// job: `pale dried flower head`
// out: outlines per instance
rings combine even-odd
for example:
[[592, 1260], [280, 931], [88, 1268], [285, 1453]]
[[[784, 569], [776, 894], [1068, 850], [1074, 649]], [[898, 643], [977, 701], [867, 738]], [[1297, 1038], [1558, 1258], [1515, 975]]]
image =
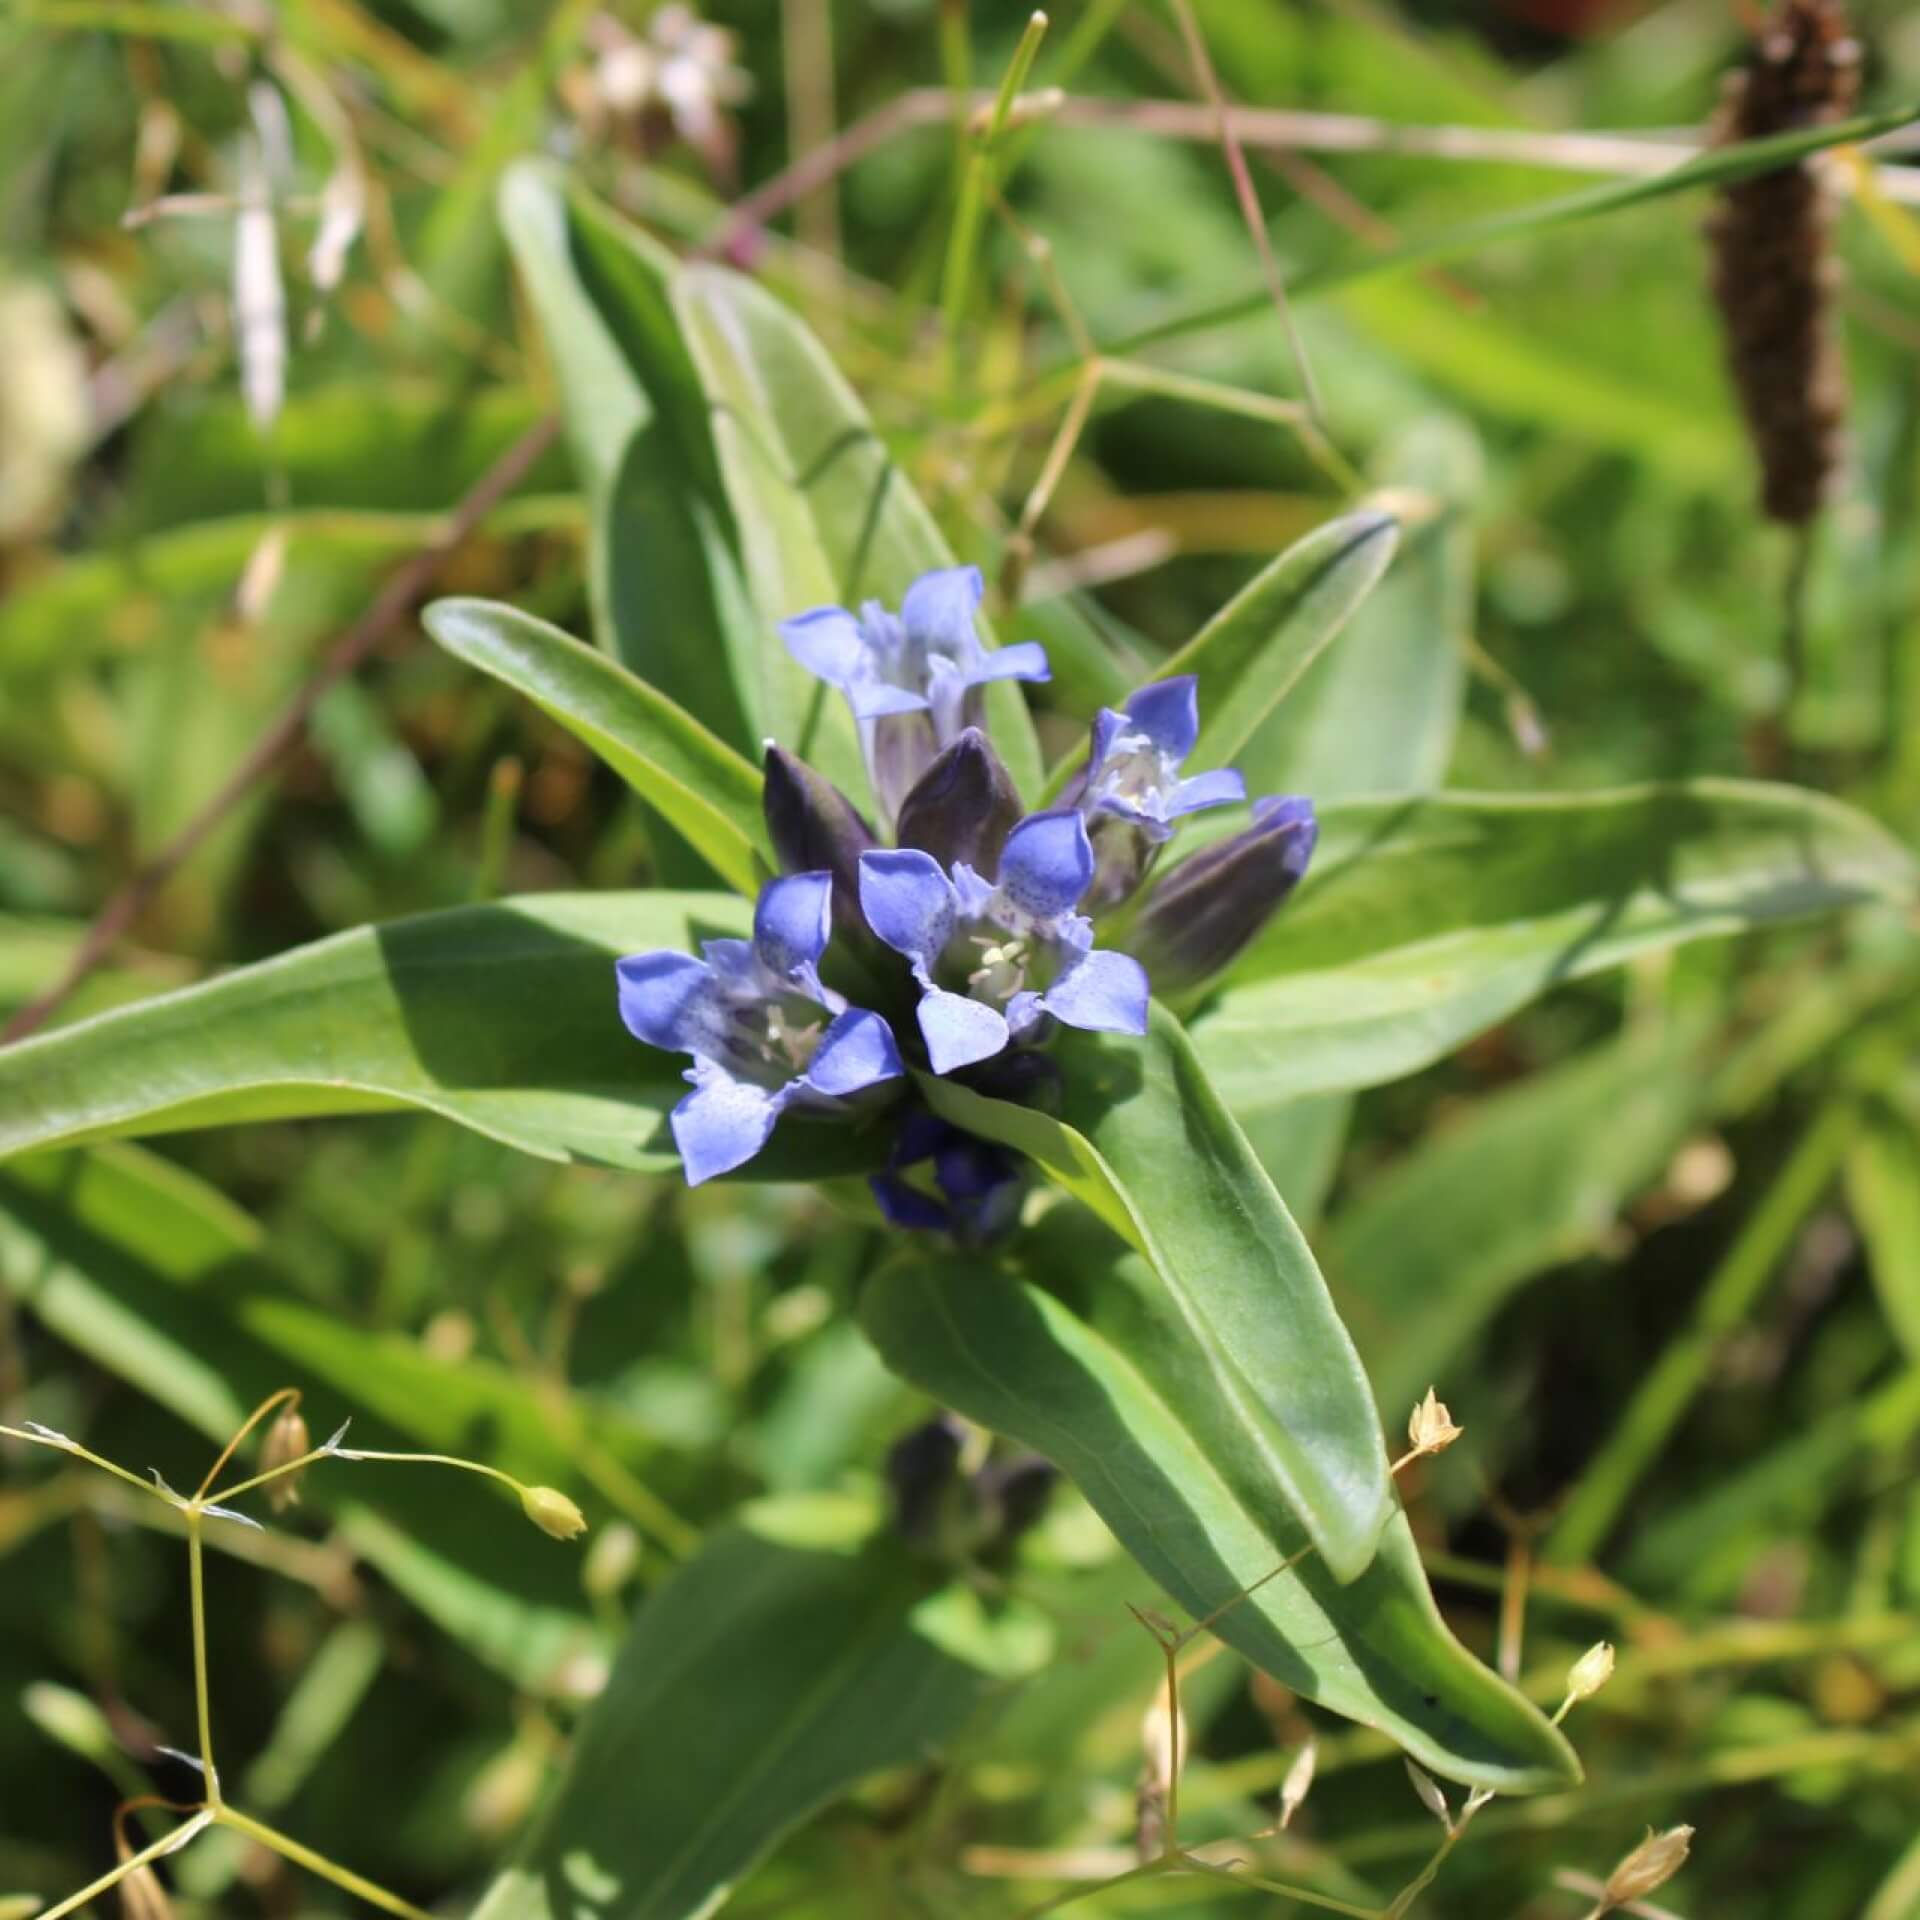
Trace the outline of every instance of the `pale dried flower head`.
[[1567, 1693], [1570, 1700], [1581, 1701], [1591, 1698], [1607, 1684], [1614, 1672], [1616, 1656], [1613, 1644], [1602, 1641], [1587, 1650], [1570, 1668], [1567, 1678]]
[[1645, 1839], [1618, 1863], [1604, 1885], [1603, 1899], [1610, 1908], [1645, 1898], [1671, 1879], [1687, 1859], [1694, 1827], [1681, 1825], [1657, 1834], [1650, 1830]]
[[587, 1530], [587, 1520], [572, 1499], [551, 1487], [537, 1486], [522, 1489], [522, 1504], [527, 1517], [551, 1537], [564, 1541], [575, 1539]]
[[1430, 1387], [1424, 1399], [1415, 1406], [1410, 1417], [1408, 1433], [1414, 1457], [1436, 1454], [1452, 1444], [1465, 1430], [1453, 1422], [1449, 1409], [1438, 1400], [1436, 1390]]
[[[261, 1447], [259, 1464], [262, 1472], [273, 1472], [303, 1458], [314, 1450], [307, 1425], [296, 1404], [285, 1407], [268, 1429]], [[305, 1473], [303, 1469], [284, 1473], [268, 1483], [265, 1489], [269, 1503], [277, 1514], [299, 1503], [299, 1483]]]

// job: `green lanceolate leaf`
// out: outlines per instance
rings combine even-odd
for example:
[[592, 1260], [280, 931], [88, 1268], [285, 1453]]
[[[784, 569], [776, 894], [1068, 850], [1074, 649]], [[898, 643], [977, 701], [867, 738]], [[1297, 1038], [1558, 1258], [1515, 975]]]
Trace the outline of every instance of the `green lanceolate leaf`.
[[500, 217], [559, 380], [570, 444], [590, 509], [589, 577], [598, 643], [736, 748], [749, 751], [768, 730], [760, 705], [760, 644], [708, 429], [699, 382], [672, 320], [666, 285], [676, 266], [670, 255], [588, 197], [569, 193], [562, 174], [542, 162], [510, 167], [500, 187]]
[[1457, 794], [1338, 804], [1323, 813], [1320, 854], [1299, 892], [1228, 974], [1225, 987], [1194, 1020], [1194, 1043], [1229, 1105], [1248, 1116], [1299, 1094], [1374, 1085], [1420, 1068], [1555, 985], [1617, 965], [1635, 954], [1765, 924], [1913, 894], [1917, 876], [1912, 855], [1864, 814], [1815, 793], [1757, 783], [1705, 780], [1578, 795], [1530, 798]]
[[[1300, 1553], [1306, 1538], [1279, 1501], [1252, 1498], [1194, 1412], [1206, 1389], [1185, 1327], [1142, 1261], [1133, 1255], [1083, 1256], [1072, 1263], [1048, 1262], [1050, 1274], [1073, 1274], [1058, 1293], [977, 1260], [901, 1260], [874, 1276], [861, 1299], [862, 1320], [889, 1365], [953, 1408], [1048, 1455], [1069, 1474], [1142, 1567], [1197, 1620], [1280, 1682], [1340, 1713], [1382, 1729], [1423, 1765], [1452, 1778], [1521, 1793], [1566, 1784], [1579, 1776], [1567, 1744], [1526, 1701], [1464, 1651], [1439, 1619], [1403, 1516], [1396, 1509], [1363, 1573], [1343, 1585], [1313, 1552], [1276, 1576], [1280, 1563]], [[1283, 1351], [1291, 1331], [1276, 1305], [1265, 1348]]]
[[[1294, 277], [1289, 286], [1289, 298], [1302, 300], [1359, 280], [1477, 254], [1489, 246], [1541, 234], [1678, 193], [1727, 185], [1793, 164], [1827, 148], [1871, 139], [1911, 124], [1920, 114], [1920, 107], [1908, 104], [1878, 113], [1707, 150], [1661, 174], [1610, 181], [1521, 207], [1461, 222], [1382, 251]], [[1133, 353], [1154, 342], [1224, 324], [1261, 310], [1272, 296], [1264, 288], [1160, 322], [1106, 348], [1113, 354]]]
[[[643, 1046], [618, 1020], [613, 962], [625, 953], [746, 933], [751, 910], [731, 894], [644, 892], [532, 896], [357, 929], [190, 988], [0, 1050], [0, 1155], [63, 1142], [260, 1120], [410, 1108], [430, 1110], [539, 1157], [658, 1171], [676, 1164], [664, 1116], [683, 1092], [683, 1058]], [[786, 1122], [752, 1168], [763, 1178], [868, 1170], [885, 1159], [878, 1128], [829, 1125]]]
[[1907, 1359], [1920, 1366], [1920, 1127], [1910, 1109], [1877, 1103], [1867, 1108], [1846, 1164], [1848, 1199], [1866, 1245], [1869, 1268], [1887, 1320]]
[[[255, 1404], [281, 1387], [300, 1388], [312, 1428], [325, 1434], [351, 1416], [357, 1445], [472, 1453], [530, 1482], [577, 1486], [577, 1455], [588, 1440], [629, 1470], [644, 1469], [650, 1449], [642, 1434], [616, 1414], [578, 1404], [568, 1426], [557, 1426], [550, 1403], [486, 1361], [436, 1362], [413, 1338], [372, 1334], [302, 1300], [266, 1259], [259, 1226], [188, 1172], [134, 1147], [116, 1144], [30, 1156], [0, 1167], [0, 1285], [47, 1330], [156, 1401], [207, 1438], [204, 1458], [156, 1463], [187, 1486]], [[569, 1663], [597, 1651], [597, 1633], [581, 1601], [577, 1559], [533, 1533], [516, 1507], [469, 1475], [452, 1491], [440, 1469], [338, 1463], [309, 1470], [302, 1500], [338, 1514], [353, 1544], [437, 1624], [495, 1670], [541, 1692], [562, 1688]], [[264, 1499], [243, 1497], [238, 1506], [265, 1518]]]
[[1518, 1286], [1549, 1268], [1591, 1251], [1616, 1226], [1624, 1206], [1665, 1168], [1699, 1113], [1709, 1087], [1697, 1033], [1653, 1032], [1610, 1043], [1475, 1103], [1460, 1121], [1438, 1131], [1372, 1182], [1339, 1214], [1320, 1243], [1323, 1259], [1388, 1420], [1398, 1419], [1431, 1383], [1445, 1387], [1446, 1367]]
[[1051, 1637], [1043, 1621], [1020, 1607], [996, 1609], [967, 1587], [943, 1583], [876, 1526], [872, 1508], [858, 1498], [792, 1495], [751, 1504], [643, 1607], [609, 1682], [578, 1736], [567, 1773], [520, 1860], [495, 1883], [476, 1911], [476, 1920], [565, 1920], [583, 1907], [624, 1920], [692, 1920], [715, 1912], [736, 1882], [780, 1837], [870, 1772], [919, 1763], [960, 1730], [983, 1698], [1046, 1660]]
[[[742, 544], [749, 587], [765, 624], [768, 730], [851, 792], [862, 775], [834, 765], [829, 749], [844, 718], [837, 694], [822, 708], [822, 686], [788, 659], [774, 623], [811, 607], [878, 599], [895, 608], [916, 576], [954, 561], [938, 527], [889, 453], [850, 387], [803, 321], [757, 284], [724, 268], [684, 267], [674, 280], [675, 311], [706, 391], [721, 471]], [[1041, 784], [1037, 743], [1019, 686], [1004, 682], [987, 688], [986, 707], [995, 743], [1023, 793], [1033, 795]]]
[[1201, 730], [1187, 770], [1196, 771], [1232, 764], [1246, 744], [1379, 583], [1400, 539], [1399, 523], [1391, 512], [1369, 508], [1333, 519], [1285, 551], [1162, 666], [1155, 678], [1190, 672], [1197, 677]]
[[1190, 1389], [1179, 1408], [1184, 1423], [1243, 1501], [1256, 1510], [1293, 1513], [1338, 1579], [1352, 1579], [1367, 1565], [1392, 1510], [1383, 1441], [1364, 1374], [1309, 1250], [1276, 1191], [1208, 1082], [1178, 1021], [1158, 1007], [1143, 1041], [1063, 1032], [1056, 1049], [1066, 1088], [1059, 1118], [985, 1098], [940, 1080], [923, 1081], [928, 1099], [946, 1118], [1025, 1152], [1151, 1262], [1166, 1292], [1168, 1320], [1190, 1358]]
[[[1440, 784], [1452, 753], [1466, 681], [1465, 639], [1471, 629], [1475, 566], [1472, 506], [1483, 486], [1480, 448], [1470, 425], [1449, 415], [1417, 419], [1386, 448], [1369, 475], [1380, 488], [1409, 490], [1432, 502], [1438, 511], [1410, 526], [1387, 574], [1354, 612], [1335, 647], [1323, 649], [1235, 758], [1251, 794], [1306, 793], [1320, 806], [1358, 796], [1433, 789]], [[1293, 1212], [1310, 1229], [1337, 1164], [1350, 1117], [1349, 1097], [1335, 1092], [1235, 1111]]]
[[645, 680], [545, 622], [500, 603], [469, 599], [437, 601], [423, 616], [428, 633], [448, 652], [515, 688], [588, 746], [681, 833], [721, 876], [749, 897], [757, 892], [763, 864], [772, 864], [762, 819], [760, 771]]
[[1282, 792], [1311, 795], [1318, 806], [1358, 796], [1428, 790], [1441, 784], [1452, 750], [1466, 680], [1466, 641], [1472, 622], [1475, 564], [1471, 507], [1483, 488], [1478, 440], [1465, 422], [1439, 414], [1414, 423], [1394, 441], [1369, 475], [1383, 489], [1404, 489], [1431, 499], [1438, 511], [1408, 528], [1389, 572], [1353, 612], [1337, 647], [1321, 650], [1235, 758], [1253, 795]]

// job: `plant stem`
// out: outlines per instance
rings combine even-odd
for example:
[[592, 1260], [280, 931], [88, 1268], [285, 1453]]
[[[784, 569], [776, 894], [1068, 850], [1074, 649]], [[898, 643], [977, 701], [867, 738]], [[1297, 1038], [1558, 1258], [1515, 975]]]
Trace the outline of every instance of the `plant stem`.
[[221, 1808], [216, 1816], [220, 1823], [242, 1834], [297, 1865], [329, 1881], [400, 1920], [432, 1920], [423, 1911], [372, 1882], [259, 1821], [230, 1806]]
[[1608, 1440], [1588, 1468], [1547, 1541], [1547, 1556], [1562, 1564], [1587, 1560], [1606, 1538], [1645, 1471], [1669, 1439], [1707, 1379], [1726, 1336], [1748, 1315], [1800, 1228], [1837, 1171], [1856, 1124], [1852, 1103], [1834, 1100], [1810, 1124], [1699, 1299], [1692, 1325], [1666, 1347]]
[[185, 1515], [189, 1550], [192, 1650], [200, 1758], [203, 1770], [208, 1808], [217, 1812], [222, 1805], [212, 1743], [205, 1612], [202, 1525], [203, 1516], [197, 1507], [188, 1507]]
[[942, 308], [947, 390], [951, 396], [960, 375], [959, 334], [965, 317], [973, 265], [995, 157], [995, 149], [1013, 105], [1032, 66], [1048, 24], [1045, 13], [1033, 12], [1001, 83], [985, 129], [974, 137], [962, 171], [954, 222], [950, 232], [942, 285]]
[[62, 1920], [141, 1869], [189, 1844], [216, 1816], [211, 1808], [203, 1808], [178, 1828], [120, 1863], [114, 1868], [66, 1899], [36, 1914], [33, 1920]]

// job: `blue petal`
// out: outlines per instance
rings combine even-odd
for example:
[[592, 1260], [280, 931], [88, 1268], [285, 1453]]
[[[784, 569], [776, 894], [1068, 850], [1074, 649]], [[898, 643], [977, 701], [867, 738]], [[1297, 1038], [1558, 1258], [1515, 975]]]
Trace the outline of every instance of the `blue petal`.
[[1311, 830], [1311, 839], [1317, 839], [1317, 822], [1312, 801], [1305, 796], [1269, 795], [1253, 802], [1252, 815], [1255, 822], [1263, 827], [1305, 826]]
[[995, 1055], [1004, 1049], [1009, 1039], [1008, 1023], [1001, 1013], [986, 1004], [945, 990], [929, 987], [919, 1001], [918, 1020], [934, 1073], [945, 1074]]
[[844, 689], [868, 670], [869, 650], [855, 617], [839, 607], [822, 607], [781, 622], [779, 631], [793, 658], [808, 671]]
[[1042, 996], [1047, 1011], [1066, 1024], [1082, 1029], [1140, 1035], [1146, 1032], [1149, 986], [1145, 970], [1131, 956], [1109, 951], [1091, 951], [1065, 971]]
[[789, 1098], [790, 1087], [772, 1091], [732, 1079], [720, 1071], [703, 1072], [698, 1085], [674, 1107], [669, 1121], [690, 1187], [737, 1168], [753, 1157], [765, 1144]]
[[946, 651], [967, 659], [979, 646], [972, 621], [983, 595], [983, 581], [979, 568], [967, 566], [933, 570], [920, 576], [908, 587], [902, 601], [900, 618], [909, 633], [922, 642], [932, 641]]
[[917, 972], [927, 975], [944, 949], [954, 929], [956, 911], [954, 887], [931, 856], [914, 848], [863, 853], [860, 860], [860, 902], [867, 924], [881, 941], [913, 960]]
[[868, 679], [847, 684], [844, 689], [855, 718], [861, 720], [877, 719], [885, 716], [926, 710], [931, 704], [926, 696], [877, 679]]
[[1180, 675], [1144, 686], [1133, 693], [1126, 702], [1126, 713], [1138, 730], [1146, 735], [1159, 750], [1178, 761], [1191, 751], [1198, 733], [1198, 708], [1195, 675]]
[[803, 968], [809, 973], [816, 966], [829, 940], [832, 920], [832, 873], [823, 870], [800, 873], [772, 880], [763, 887], [755, 909], [753, 942], [760, 959], [780, 978], [791, 981]]
[[839, 1015], [826, 1030], [804, 1078], [807, 1085], [822, 1095], [845, 1097], [904, 1073], [892, 1030], [884, 1018], [867, 1010], [853, 1009]]
[[1207, 772], [1182, 781], [1176, 787], [1166, 807], [1167, 818], [1172, 818], [1217, 805], [1236, 803], [1245, 799], [1245, 783], [1243, 775], [1236, 769], [1224, 768]]
[[969, 686], [1001, 680], [1050, 681], [1050, 668], [1044, 646], [1036, 642], [1023, 642], [986, 653], [969, 667], [965, 677]]
[[1063, 810], [1031, 814], [1011, 831], [1002, 855], [999, 876], [999, 893], [1015, 907], [1036, 919], [1050, 920], [1071, 911], [1088, 886], [1094, 872], [1094, 856], [1082, 817], [1077, 811]]
[[616, 967], [620, 1016], [630, 1032], [647, 1044], [670, 1051], [707, 1052], [714, 1048], [725, 1025], [719, 989], [712, 967], [690, 955], [669, 949], [621, 958]]
[[1111, 708], [1103, 708], [1096, 715], [1092, 724], [1088, 768], [1089, 775], [1097, 775], [1110, 755], [1116, 738], [1126, 725], [1126, 717]]

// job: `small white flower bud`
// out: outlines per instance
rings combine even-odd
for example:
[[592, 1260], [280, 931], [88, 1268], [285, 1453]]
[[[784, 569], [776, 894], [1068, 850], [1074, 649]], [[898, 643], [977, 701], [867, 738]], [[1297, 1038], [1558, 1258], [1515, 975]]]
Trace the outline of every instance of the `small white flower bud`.
[[1611, 1679], [1615, 1665], [1615, 1650], [1611, 1643], [1601, 1641], [1590, 1648], [1573, 1664], [1568, 1673], [1566, 1687], [1569, 1701], [1583, 1701], [1596, 1695]]
[[1405, 1759], [1405, 1765], [1410, 1780], [1423, 1805], [1451, 1833], [1453, 1824], [1452, 1812], [1444, 1795], [1436, 1782], [1410, 1759]]
[[1317, 1744], [1309, 1738], [1289, 1768], [1280, 1791], [1277, 1826], [1284, 1831], [1307, 1796], [1314, 1778], [1317, 1761]]
[[522, 1505], [527, 1517], [552, 1538], [563, 1541], [572, 1540], [587, 1530], [587, 1521], [578, 1506], [565, 1495], [549, 1487], [522, 1488]]

